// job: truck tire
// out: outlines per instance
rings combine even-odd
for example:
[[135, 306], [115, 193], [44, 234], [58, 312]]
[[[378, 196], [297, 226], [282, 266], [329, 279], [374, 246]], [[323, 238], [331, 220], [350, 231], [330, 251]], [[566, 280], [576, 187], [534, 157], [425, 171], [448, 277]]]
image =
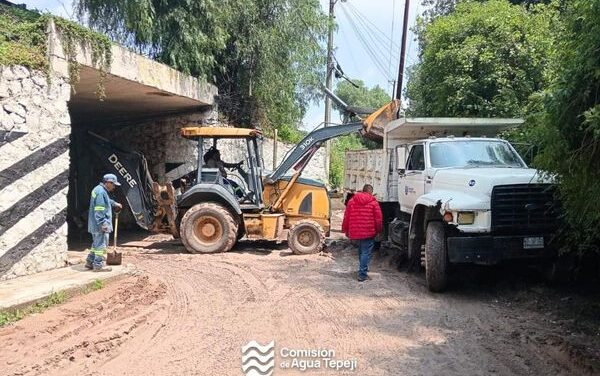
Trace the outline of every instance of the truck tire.
[[433, 292], [442, 292], [447, 288], [448, 274], [448, 266], [446, 245], [445, 232], [442, 222], [430, 222], [427, 227], [426, 233], [425, 252], [425, 259], [426, 279], [429, 290]]
[[288, 245], [294, 254], [310, 254], [319, 252], [323, 249], [325, 241], [325, 234], [321, 226], [317, 222], [309, 220], [300, 220], [292, 226], [288, 234]]
[[195, 205], [188, 210], [182, 218], [180, 232], [182, 241], [187, 250], [191, 253], [204, 253], [227, 252], [234, 246], [237, 240], [238, 227], [237, 222], [229, 211], [218, 203], [212, 203], [208, 202]]

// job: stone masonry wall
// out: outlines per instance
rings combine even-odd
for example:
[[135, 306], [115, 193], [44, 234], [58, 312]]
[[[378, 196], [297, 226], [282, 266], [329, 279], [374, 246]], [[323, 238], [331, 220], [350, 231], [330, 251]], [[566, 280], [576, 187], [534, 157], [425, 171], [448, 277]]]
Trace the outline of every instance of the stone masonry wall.
[[0, 280], [8, 279], [64, 266], [67, 259], [67, 236], [66, 217], [68, 180], [70, 119], [67, 106], [70, 95], [70, 86], [64, 77], [55, 76], [48, 80], [44, 73], [30, 70], [21, 66], [0, 66]]

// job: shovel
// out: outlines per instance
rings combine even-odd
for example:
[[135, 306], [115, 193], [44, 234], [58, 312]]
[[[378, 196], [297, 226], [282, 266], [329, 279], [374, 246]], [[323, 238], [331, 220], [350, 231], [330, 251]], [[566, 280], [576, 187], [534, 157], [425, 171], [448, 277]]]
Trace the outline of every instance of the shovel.
[[118, 226], [119, 220], [119, 212], [116, 212], [115, 222], [114, 235], [114, 243], [112, 252], [108, 252], [107, 255], [107, 265], [121, 265], [122, 263], [122, 254], [118, 252], [117, 251]]

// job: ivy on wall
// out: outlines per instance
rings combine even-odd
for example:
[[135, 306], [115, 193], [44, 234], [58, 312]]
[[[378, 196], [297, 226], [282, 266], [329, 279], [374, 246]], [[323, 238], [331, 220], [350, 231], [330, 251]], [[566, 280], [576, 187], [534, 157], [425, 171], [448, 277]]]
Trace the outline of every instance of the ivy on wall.
[[53, 21], [59, 34], [61, 40], [63, 52], [67, 58], [69, 69], [69, 78], [72, 88], [79, 81], [81, 68], [77, 58], [78, 47], [91, 49], [92, 64], [101, 72], [96, 94], [101, 101], [105, 98], [104, 82], [112, 59], [110, 39], [104, 35], [94, 32], [76, 23], [57, 17], [28, 10], [18, 7], [0, 5], [0, 65], [8, 66], [13, 65], [21, 65], [34, 70], [45, 72], [49, 79], [48, 39], [47, 30], [49, 22]]

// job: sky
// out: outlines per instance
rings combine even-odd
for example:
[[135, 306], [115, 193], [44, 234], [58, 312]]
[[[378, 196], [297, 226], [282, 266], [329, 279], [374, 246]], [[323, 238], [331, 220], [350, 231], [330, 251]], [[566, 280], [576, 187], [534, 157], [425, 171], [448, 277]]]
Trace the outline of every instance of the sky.
[[[364, 81], [367, 86], [372, 87], [378, 85], [383, 88], [392, 96], [393, 87], [391, 81], [397, 79], [399, 60], [399, 52], [401, 41], [403, 15], [405, 0], [337, 0], [335, 7], [336, 20], [338, 27], [334, 34], [334, 52], [336, 59], [348, 77]], [[25, 3], [29, 9], [34, 8], [67, 18], [74, 19], [71, 0], [10, 0], [16, 3]], [[322, 122], [324, 117], [324, 103], [315, 103], [308, 110], [303, 120], [302, 128], [309, 130], [314, 128]], [[418, 49], [414, 34], [409, 31], [407, 49], [406, 68], [417, 61]], [[409, 15], [409, 28], [414, 27], [417, 16], [424, 10], [421, 4], [421, 0], [412, 0]], [[324, 11], [328, 12], [330, 0], [319, 0]], [[337, 122], [341, 118], [334, 110], [332, 116], [332, 121]], [[334, 87], [338, 80], [334, 79]]]

